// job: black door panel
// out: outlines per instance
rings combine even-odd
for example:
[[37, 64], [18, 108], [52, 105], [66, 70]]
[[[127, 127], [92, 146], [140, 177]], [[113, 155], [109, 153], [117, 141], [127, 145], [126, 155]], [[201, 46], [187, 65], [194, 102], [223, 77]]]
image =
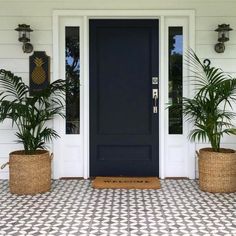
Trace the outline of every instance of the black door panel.
[[153, 114], [152, 88], [157, 85], [152, 85], [152, 77], [158, 75], [158, 20], [90, 20], [90, 175], [93, 176], [118, 176], [122, 175], [129, 176], [158, 176], [158, 114]]

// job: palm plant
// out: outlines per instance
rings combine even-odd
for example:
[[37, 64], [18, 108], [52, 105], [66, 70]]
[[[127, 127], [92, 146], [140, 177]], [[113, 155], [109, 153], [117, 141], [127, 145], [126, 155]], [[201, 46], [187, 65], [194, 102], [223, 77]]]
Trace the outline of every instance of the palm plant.
[[38, 149], [46, 149], [46, 143], [59, 136], [54, 129], [47, 127], [46, 122], [50, 121], [57, 115], [64, 117], [64, 104], [65, 82], [64, 80], [58, 80], [52, 83], [45, 89], [36, 93], [34, 96], [29, 96], [29, 88], [22, 80], [22, 78], [16, 76], [9, 71], [1, 70], [0, 71], [0, 122], [2, 122], [6, 119], [10, 119], [17, 129], [16, 135], [18, 139], [18, 142], [23, 144], [25, 153], [29, 154], [34, 152]]
[[195, 87], [195, 94], [193, 98], [183, 98], [182, 101], [183, 114], [187, 119], [189, 121], [193, 123], [194, 127], [192, 131], [190, 132], [189, 137], [192, 141], [209, 141], [214, 152], [220, 152], [220, 146], [221, 140], [224, 134], [236, 134], [236, 130], [232, 123], [232, 119], [236, 116], [232, 109], [232, 105], [236, 100], [236, 79], [231, 77], [223, 72], [221, 69], [210, 66], [210, 60], [205, 60], [203, 64], [193, 51], [190, 51], [188, 56], [190, 69], [195, 74], [191, 77]]

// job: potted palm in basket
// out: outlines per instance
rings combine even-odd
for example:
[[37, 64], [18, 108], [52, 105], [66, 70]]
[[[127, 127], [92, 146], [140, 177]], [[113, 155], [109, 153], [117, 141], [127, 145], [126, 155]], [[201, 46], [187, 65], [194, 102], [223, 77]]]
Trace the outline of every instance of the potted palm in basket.
[[17, 129], [15, 134], [18, 142], [23, 144], [24, 149], [22, 150], [11, 152], [9, 162], [2, 166], [3, 169], [9, 163], [9, 172], [10, 176], [9, 183], [11, 193], [22, 194], [34, 194], [49, 191], [51, 187], [51, 162], [52, 156], [46, 148], [46, 143], [50, 142], [53, 138], [58, 138], [59, 136], [55, 130], [47, 126], [49, 121], [53, 119], [56, 116], [64, 116], [64, 104], [65, 80], [58, 80], [50, 84], [47, 88], [37, 92], [34, 96], [29, 96], [29, 87], [23, 82], [22, 78], [16, 76], [8, 71], [0, 70], [0, 123], [9, 118]]
[[210, 143], [211, 147], [200, 149], [198, 154], [199, 176], [199, 186], [201, 190], [209, 192], [236, 192], [236, 154], [234, 150], [230, 149], [221, 148], [221, 141], [224, 135], [236, 135], [236, 130], [233, 124], [233, 120], [236, 116], [232, 106], [236, 99], [236, 79], [224, 73], [221, 69], [210, 66], [210, 61], [207, 59], [202, 63], [196, 54], [190, 50], [188, 59], [190, 67], [193, 72], [193, 76], [191, 78], [195, 88], [195, 94], [193, 98], [183, 98], [181, 103], [183, 114], [187, 120], [193, 124], [193, 128], [190, 132], [189, 137], [191, 141], [201, 141]]

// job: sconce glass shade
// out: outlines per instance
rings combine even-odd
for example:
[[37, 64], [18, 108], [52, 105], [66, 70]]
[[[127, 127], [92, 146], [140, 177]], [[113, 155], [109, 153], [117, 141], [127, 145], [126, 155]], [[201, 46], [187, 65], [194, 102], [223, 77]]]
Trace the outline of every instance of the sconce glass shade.
[[14, 30], [18, 31], [19, 35], [18, 40], [21, 42], [23, 42], [23, 46], [22, 48], [25, 54], [26, 53], [31, 53], [33, 50], [33, 45], [29, 43], [30, 41], [30, 32], [34, 31], [30, 28], [30, 25], [23, 24], [19, 24], [17, 28]]
[[19, 32], [19, 36], [18, 40], [21, 42], [29, 42], [30, 40], [30, 32], [34, 31], [30, 28], [30, 25], [23, 24], [19, 24], [18, 27], [19, 28], [14, 29]]
[[218, 25], [218, 27], [215, 31], [219, 32], [218, 33], [218, 41], [222, 43], [229, 41], [229, 31], [233, 30], [232, 29], [229, 24], [220, 24], [222, 25]]

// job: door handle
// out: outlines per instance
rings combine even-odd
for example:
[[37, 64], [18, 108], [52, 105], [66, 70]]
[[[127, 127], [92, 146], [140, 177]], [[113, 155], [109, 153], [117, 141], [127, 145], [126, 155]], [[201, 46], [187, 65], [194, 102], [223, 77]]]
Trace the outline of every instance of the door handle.
[[153, 89], [152, 92], [153, 106], [153, 113], [158, 113], [158, 89]]

